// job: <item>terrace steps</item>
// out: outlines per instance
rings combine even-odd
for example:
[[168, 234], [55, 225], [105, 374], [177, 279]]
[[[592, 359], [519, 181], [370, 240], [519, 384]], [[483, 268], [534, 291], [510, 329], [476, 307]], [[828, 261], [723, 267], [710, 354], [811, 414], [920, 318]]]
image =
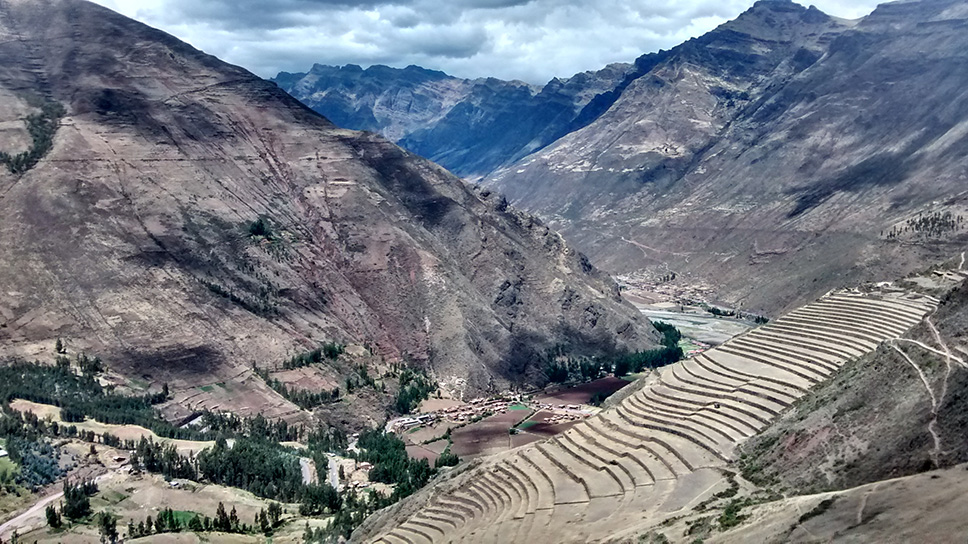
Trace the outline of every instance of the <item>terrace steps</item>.
[[[595, 496], [614, 496], [620, 493], [620, 488], [616, 489], [596, 470], [590, 467], [590, 463], [567, 448], [561, 446], [557, 440], [536, 443], [535, 447], [543, 456], [572, 482], [577, 483], [583, 491], [581, 494], [572, 495], [573, 499], [561, 501], [565, 503], [580, 502], [586, 502]], [[570, 483], [566, 481], [556, 480], [556, 490], [559, 483], [564, 487], [570, 487]]]
[[753, 420], [763, 423], [767, 423], [774, 417], [779, 414], [779, 407], [771, 407], [760, 401], [744, 399], [744, 395], [735, 393], [729, 394], [703, 387], [699, 387], [679, 380], [675, 372], [670, 369], [664, 373], [661, 382], [652, 390], [657, 396], [677, 399], [685, 403], [707, 406], [711, 404], [717, 404], [741, 416], [743, 420]]
[[433, 525], [421, 521], [417, 519], [412, 518], [399, 527], [404, 530], [416, 536], [415, 541], [430, 544], [447, 535], [444, 531]]
[[832, 357], [802, 349], [782, 349], [762, 339], [750, 341], [740, 336], [731, 343], [730, 349], [740, 350], [751, 359], [754, 355], [778, 363], [782, 363], [805, 372], [811, 372], [823, 380], [831, 373], [837, 370], [838, 366], [831, 362]]
[[750, 337], [750, 333], [736, 338], [732, 345], [738, 347], [775, 357], [784, 358], [788, 360], [801, 361], [806, 365], [828, 372], [836, 371], [844, 359], [860, 355], [865, 352], [852, 350], [844, 350], [836, 351], [822, 347], [815, 347], [799, 341], [791, 337], [787, 338], [787, 344], [766, 336], [758, 336]]
[[373, 541], [397, 544], [424, 544], [428, 542], [574, 542], [598, 540], [621, 528], [659, 522], [724, 488], [721, 469], [732, 457], [738, 444], [764, 427], [813, 387], [841, 368], [846, 361], [875, 349], [880, 343], [904, 333], [934, 307], [936, 300], [887, 294], [881, 297], [853, 292], [836, 292], [693, 358], [665, 368], [646, 381], [642, 388], [597, 416], [581, 422], [555, 438], [517, 448], [457, 477], [453, 489], [431, 499], [431, 505]]
[[807, 391], [806, 381], [801, 385], [778, 379], [768, 374], [773, 369], [759, 368], [760, 374], [750, 374], [737, 367], [736, 362], [743, 360], [716, 350], [715, 354], [708, 352], [699, 354], [688, 360], [704, 371], [714, 375], [737, 381], [745, 381], [753, 386], [775, 394], [779, 397], [789, 397], [791, 401], [798, 398]]
[[697, 467], [716, 462], [713, 456], [705, 452], [705, 450], [695, 446], [692, 442], [676, 434], [661, 432], [655, 432], [643, 431], [636, 427], [629, 426], [626, 419], [616, 409], [600, 416], [601, 420], [611, 431], [659, 450], [657, 457], [669, 462], [673, 457], [686, 468], [686, 473], [690, 472]]
[[510, 466], [514, 468], [522, 477], [534, 487], [535, 492], [537, 499], [536, 510], [542, 510], [553, 509], [557, 499], [555, 493], [553, 483], [547, 473], [542, 469], [536, 469], [530, 460], [523, 453], [510, 459]]
[[766, 366], [769, 366], [796, 376], [809, 382], [812, 386], [823, 381], [827, 374], [811, 369], [804, 368], [797, 363], [791, 364], [785, 361], [777, 361], [770, 357], [752, 353], [742, 348], [724, 345], [717, 348], [719, 352], [739, 357], [748, 361], [754, 361]]
[[731, 398], [717, 394], [707, 394], [703, 391], [695, 391], [664, 383], [630, 399], [630, 404], [657, 410], [671, 410], [697, 417], [704, 417], [725, 425], [741, 434], [745, 433], [744, 429], [755, 431], [771, 417], [769, 413], [743, 404]]
[[584, 438], [574, 433], [565, 432], [557, 437], [559, 444], [575, 452], [594, 466], [599, 468], [609, 475], [620, 488], [620, 493], [624, 494], [629, 492], [636, 487], [636, 479], [632, 472], [614, 456], [588, 443]]
[[[647, 405], [643, 405], [641, 401], [637, 404], [637, 408], [644, 409], [661, 410], [661, 413], [673, 416], [693, 419], [695, 423], [730, 440], [738, 440], [752, 435], [756, 430], [745, 429], [752, 426], [745, 422], [736, 420], [710, 410], [708, 406], [699, 406], [679, 404], [660, 397], [646, 397]], [[633, 398], [629, 404], [636, 404]]]
[[720, 461], [726, 462], [730, 458], [721, 449], [719, 441], [702, 432], [695, 429], [695, 427], [685, 422], [680, 423], [671, 418], [665, 418], [646, 413], [636, 412], [626, 404], [616, 407], [615, 413], [628, 424], [633, 426], [650, 434], [661, 433], [670, 436], [677, 437], [693, 444], [702, 450], [711, 454]]
[[[414, 541], [407, 537], [394, 532], [392, 532], [382, 537], [381, 541], [390, 544], [416, 544]], [[393, 529], [395, 531], [398, 529]]]
[[752, 331], [744, 336], [745, 340], [766, 340], [774, 344], [782, 346], [790, 346], [796, 348], [802, 347], [832, 356], [837, 360], [846, 355], [852, 357], [859, 356], [876, 347], [876, 343], [871, 341], [862, 341], [867, 347], [857, 347], [859, 340], [849, 343], [832, 335], [825, 337], [820, 337], [803, 332], [790, 332], [780, 333], [772, 329], [768, 330], [764, 329]]
[[491, 473], [491, 475], [502, 489], [508, 490], [514, 497], [511, 503], [515, 506], [513, 516], [516, 519], [522, 519], [529, 511], [533, 512], [532, 502], [525, 485], [505, 469], [503, 462], [495, 466]]
[[428, 513], [429, 508], [418, 513], [419, 519], [434, 523], [437, 527], [446, 527], [446, 530], [459, 528], [460, 524], [453, 518], [435, 513]]
[[[562, 435], [575, 443], [584, 450], [604, 464], [608, 464], [623, 472], [631, 484], [631, 488], [653, 484], [655, 479], [653, 470], [641, 459], [620, 445], [611, 441], [607, 444], [601, 442], [587, 429], [577, 425]], [[626, 491], [631, 490], [626, 486]]]
[[712, 433], [709, 438], [715, 440], [722, 438], [732, 440], [744, 435], [744, 431], [738, 426], [738, 422], [707, 410], [705, 406], [700, 406], [683, 402], [673, 397], [654, 396], [656, 392], [652, 392], [643, 398], [630, 398], [627, 403], [629, 408], [644, 412], [675, 419], [689, 420], [692, 425], [698, 426], [697, 431], [704, 434]]
[[802, 321], [797, 318], [780, 320], [770, 324], [769, 329], [765, 327], [752, 332], [764, 334], [768, 333], [777, 336], [787, 335], [793, 337], [801, 337], [838, 343], [840, 345], [862, 345], [865, 352], [876, 347], [882, 339], [882, 335], [871, 333], [855, 328], [846, 329], [842, 327], [836, 327], [825, 322], [808, 322]]
[[877, 323], [878, 328], [895, 333], [901, 333], [914, 324], [887, 312], [878, 312], [869, 307], [836, 305], [818, 303], [817, 305], [793, 314], [796, 315], [808, 315], [808, 312], [827, 316], [847, 322], [868, 323]]
[[631, 442], [625, 437], [617, 436], [618, 433], [609, 431], [604, 419], [597, 419], [592, 422], [586, 422], [584, 426], [576, 426], [572, 430], [577, 433], [582, 433], [603, 449], [609, 448], [630, 459], [639, 466], [652, 480], [675, 479], [678, 473], [687, 473], [690, 469], [674, 455], [657, 443], [638, 440]]
[[546, 452], [533, 447], [528, 448], [521, 453], [530, 463], [534, 467], [543, 467], [542, 469], [554, 489], [555, 505], [584, 502], [588, 501], [588, 491], [586, 485], [576, 477], [568, 473], [568, 469], [559, 461], [548, 458]]
[[[899, 320], [908, 321], [912, 325], [919, 320], [911, 312], [919, 313], [917, 308], [913, 308], [905, 302], [898, 300], [891, 301], [883, 299], [853, 296], [838, 294], [833, 294], [820, 301], [819, 305], [836, 305], [839, 307], [853, 307], [869, 309], [874, 312], [878, 312], [886, 316], [894, 316]], [[929, 310], [922, 308], [920, 313], [925, 313]]]
[[829, 327], [835, 327], [845, 331], [858, 331], [875, 338], [880, 338], [886, 336], [892, 337], [901, 334], [895, 326], [888, 326], [883, 323], [879, 323], [866, 316], [833, 311], [820, 308], [803, 308], [790, 313], [779, 321], [783, 323], [788, 323], [803, 326], [809, 328], [811, 323], [815, 323]]
[[672, 368], [672, 374], [678, 382], [702, 392], [709, 391], [716, 391], [733, 396], [738, 402], [776, 414], [790, 405], [793, 399], [789, 396], [765, 388], [753, 382], [745, 382], [735, 383], [725, 382], [722, 378], [718, 381], [703, 368], [689, 363], [694, 360], [689, 359], [684, 364]]

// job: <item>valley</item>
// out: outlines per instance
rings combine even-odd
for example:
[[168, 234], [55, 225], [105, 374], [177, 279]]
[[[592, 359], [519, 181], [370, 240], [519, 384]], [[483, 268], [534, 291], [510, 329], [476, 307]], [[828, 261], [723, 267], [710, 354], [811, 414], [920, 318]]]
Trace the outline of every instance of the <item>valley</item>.
[[[180, 39], [85, 0], [0, 0], [0, 332], [0, 542], [198, 542], [307, 544], [828, 542], [956, 541], [968, 528], [960, 512], [968, 482], [968, 233], [968, 161], [968, 2], [961, 0], [890, 1], [854, 21], [785, 0], [761, 0], [710, 31], [670, 48], [540, 84], [459, 76], [417, 66], [314, 66], [267, 80], [197, 49]], [[376, 21], [392, 6], [399, 37], [418, 31], [421, 20], [401, 16], [412, 7], [375, 1], [357, 15]], [[538, 9], [527, 1], [510, 6], [449, 5], [434, 16], [472, 10]], [[262, 22], [285, 34], [288, 19], [280, 11]], [[253, 20], [274, 7], [236, 7]]]

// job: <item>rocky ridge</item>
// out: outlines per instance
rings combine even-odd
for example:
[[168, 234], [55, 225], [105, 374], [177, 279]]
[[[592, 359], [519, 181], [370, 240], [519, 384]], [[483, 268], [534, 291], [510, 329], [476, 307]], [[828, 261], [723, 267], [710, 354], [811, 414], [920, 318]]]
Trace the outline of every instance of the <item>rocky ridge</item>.
[[589, 111], [597, 108], [602, 94], [610, 91], [626, 77], [633, 66], [614, 63], [596, 72], [580, 73], [566, 79], [554, 79], [542, 87], [494, 78], [463, 79], [413, 66], [397, 69], [377, 65], [364, 69], [354, 65], [339, 67], [316, 65], [307, 73], [280, 73], [273, 80], [285, 90], [341, 127], [378, 132], [409, 150], [432, 160], [463, 176], [479, 177], [551, 143], [589, 118]]

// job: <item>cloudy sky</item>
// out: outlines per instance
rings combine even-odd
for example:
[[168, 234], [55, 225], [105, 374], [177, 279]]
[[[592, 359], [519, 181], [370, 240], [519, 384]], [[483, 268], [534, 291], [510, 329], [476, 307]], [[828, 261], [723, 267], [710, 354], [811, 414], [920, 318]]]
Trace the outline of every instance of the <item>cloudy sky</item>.
[[[99, 3], [175, 35], [197, 47], [268, 78], [280, 71], [304, 72], [314, 63], [328, 64], [383, 64], [399, 67], [415, 64], [464, 77], [492, 76], [541, 84], [556, 76], [565, 77], [581, 71], [597, 69], [611, 62], [630, 62], [643, 53], [666, 49], [707, 31], [747, 9], [754, 0], [94, 0]], [[814, 0], [815, 5], [828, 14], [854, 19], [872, 11], [878, 0]]]

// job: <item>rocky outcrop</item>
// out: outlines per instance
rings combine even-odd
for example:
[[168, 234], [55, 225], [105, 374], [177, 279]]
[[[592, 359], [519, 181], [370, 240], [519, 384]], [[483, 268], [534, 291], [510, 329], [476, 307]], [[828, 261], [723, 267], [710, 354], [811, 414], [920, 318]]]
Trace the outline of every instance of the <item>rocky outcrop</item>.
[[[339, 129], [267, 81], [198, 51], [168, 35], [81, 0], [1, 0], [0, 5], [0, 150], [20, 151], [30, 142], [23, 119], [46, 103], [66, 107], [49, 152], [26, 173], [0, 172], [0, 350], [2, 355], [35, 356], [62, 338], [72, 350], [98, 354], [114, 369], [135, 377], [200, 376], [227, 368], [241, 369], [276, 361], [327, 339], [366, 345], [385, 361], [403, 360], [427, 368], [446, 384], [469, 391], [541, 379], [541, 353], [559, 345], [587, 355], [650, 347], [655, 341], [652, 326], [619, 297], [615, 284], [541, 222], [486, 191], [480, 193], [437, 166], [372, 135]], [[601, 315], [593, 324], [585, 318], [586, 309]]]

